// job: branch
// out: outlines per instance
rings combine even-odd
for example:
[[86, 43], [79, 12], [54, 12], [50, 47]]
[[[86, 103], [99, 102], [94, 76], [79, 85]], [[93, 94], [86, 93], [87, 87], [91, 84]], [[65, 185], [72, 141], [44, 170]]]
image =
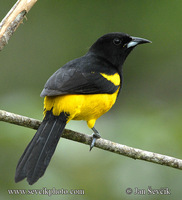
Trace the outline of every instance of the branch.
[[36, 0], [18, 0], [15, 4], [7, 14], [1, 22], [0, 25], [0, 52], [8, 42], [8, 41], [13, 34], [16, 30], [20, 24], [21, 22], [22, 24], [23, 19], [25, 16], [36, 2], [38, 1]]
[[[146, 161], [179, 169], [182, 169], [182, 160], [172, 157], [147, 151], [142, 150], [131, 147], [113, 142], [111, 141], [100, 138], [96, 140], [95, 147], [115, 153], [129, 157], [135, 159], [143, 160]], [[39, 125], [40, 125], [41, 121], [23, 116], [0, 110], [0, 121], [2, 121], [34, 129], [38, 129]], [[78, 142], [85, 144], [90, 145], [91, 141], [91, 136], [84, 134], [72, 131], [72, 130], [65, 129], [62, 136], [64, 138]]]

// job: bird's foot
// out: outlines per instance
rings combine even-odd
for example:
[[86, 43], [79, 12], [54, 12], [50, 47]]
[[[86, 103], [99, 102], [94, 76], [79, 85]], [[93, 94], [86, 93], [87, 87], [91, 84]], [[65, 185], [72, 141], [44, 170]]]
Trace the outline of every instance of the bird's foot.
[[101, 137], [98, 131], [93, 127], [92, 129], [94, 132], [92, 135], [92, 141], [90, 145], [90, 151], [91, 151], [95, 144], [95, 141], [100, 138], [101, 138]]

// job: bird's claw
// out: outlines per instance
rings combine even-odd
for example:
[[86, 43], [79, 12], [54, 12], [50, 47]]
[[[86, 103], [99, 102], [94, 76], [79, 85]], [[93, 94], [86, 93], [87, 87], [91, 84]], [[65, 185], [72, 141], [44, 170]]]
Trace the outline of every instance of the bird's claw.
[[95, 144], [95, 141], [100, 138], [101, 138], [100, 134], [98, 132], [94, 132], [92, 135], [92, 141], [90, 145], [90, 151], [91, 151]]

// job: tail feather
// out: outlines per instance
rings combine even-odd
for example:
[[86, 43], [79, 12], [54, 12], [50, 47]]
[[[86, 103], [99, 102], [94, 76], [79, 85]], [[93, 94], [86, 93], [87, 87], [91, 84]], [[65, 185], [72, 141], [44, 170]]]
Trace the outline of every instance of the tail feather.
[[36, 133], [24, 151], [24, 152], [20, 158], [17, 165], [15, 177], [15, 182], [18, 182], [24, 179], [25, 177], [26, 179], [26, 171], [25, 169], [27, 161], [31, 153], [34, 146], [35, 142], [38, 138], [40, 133], [41, 133], [43, 128], [44, 128], [45, 125], [44, 120], [39, 127]]
[[53, 155], [59, 140], [66, 124], [68, 115], [67, 114], [62, 112], [59, 116], [54, 116], [51, 111], [47, 111], [46, 115], [43, 121], [37, 131], [35, 135], [25, 150], [18, 163], [16, 170], [15, 178], [15, 182], [18, 182], [27, 177], [27, 182], [31, 185], [37, 181], [40, 177], [42, 177]]

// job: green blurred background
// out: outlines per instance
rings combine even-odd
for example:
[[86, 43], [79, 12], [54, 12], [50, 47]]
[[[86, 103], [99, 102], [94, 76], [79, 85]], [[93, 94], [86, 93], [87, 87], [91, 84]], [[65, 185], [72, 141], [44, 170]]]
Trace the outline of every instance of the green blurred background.
[[[43, 100], [39, 95], [48, 77], [60, 67], [70, 60], [83, 55], [97, 38], [108, 32], [125, 32], [133, 36], [143, 37], [152, 41], [153, 43], [140, 46], [135, 49], [126, 61], [124, 68], [124, 83], [122, 92], [114, 107], [97, 121], [96, 126], [103, 138], [133, 147], [181, 158], [182, 154], [182, 82], [181, 78], [182, 70], [181, 64], [182, 60], [182, 27], [181, 23], [182, 15], [182, 1], [148, 1], [144, 0], [136, 1], [132, 0], [100, 1], [93, 0], [89, 1], [74, 0], [70, 1], [56, 0], [44, 0], [36, 3], [27, 16], [27, 20], [21, 25], [0, 54], [0, 109], [42, 120]], [[88, 146], [67, 140], [61, 139], [45, 175], [34, 186], [29, 186], [25, 180], [17, 184], [14, 183], [15, 169], [19, 158], [34, 134], [34, 130], [1, 122], [0, 123], [0, 199], [49, 199], [47, 195], [8, 195], [7, 189], [41, 189], [45, 187], [49, 189], [54, 187], [58, 189], [84, 189], [86, 194], [82, 196], [76, 195], [52, 195], [50, 199], [84, 199], [88, 200], [95, 199], [103, 200], [108, 199], [124, 200], [135, 199], [180, 199], [182, 194], [181, 186], [182, 180], [182, 174], [180, 170], [128, 158], [94, 148], [91, 153]], [[128, 187], [134, 188], [147, 189], [149, 185], [158, 190], [162, 187], [168, 187], [172, 195], [127, 195], [125, 191]], [[85, 122], [79, 121], [73, 121], [68, 124], [67, 128], [89, 134], [93, 133], [87, 127]], [[0, 0], [0, 19], [4, 17], [16, 1], [8, 0]]]

